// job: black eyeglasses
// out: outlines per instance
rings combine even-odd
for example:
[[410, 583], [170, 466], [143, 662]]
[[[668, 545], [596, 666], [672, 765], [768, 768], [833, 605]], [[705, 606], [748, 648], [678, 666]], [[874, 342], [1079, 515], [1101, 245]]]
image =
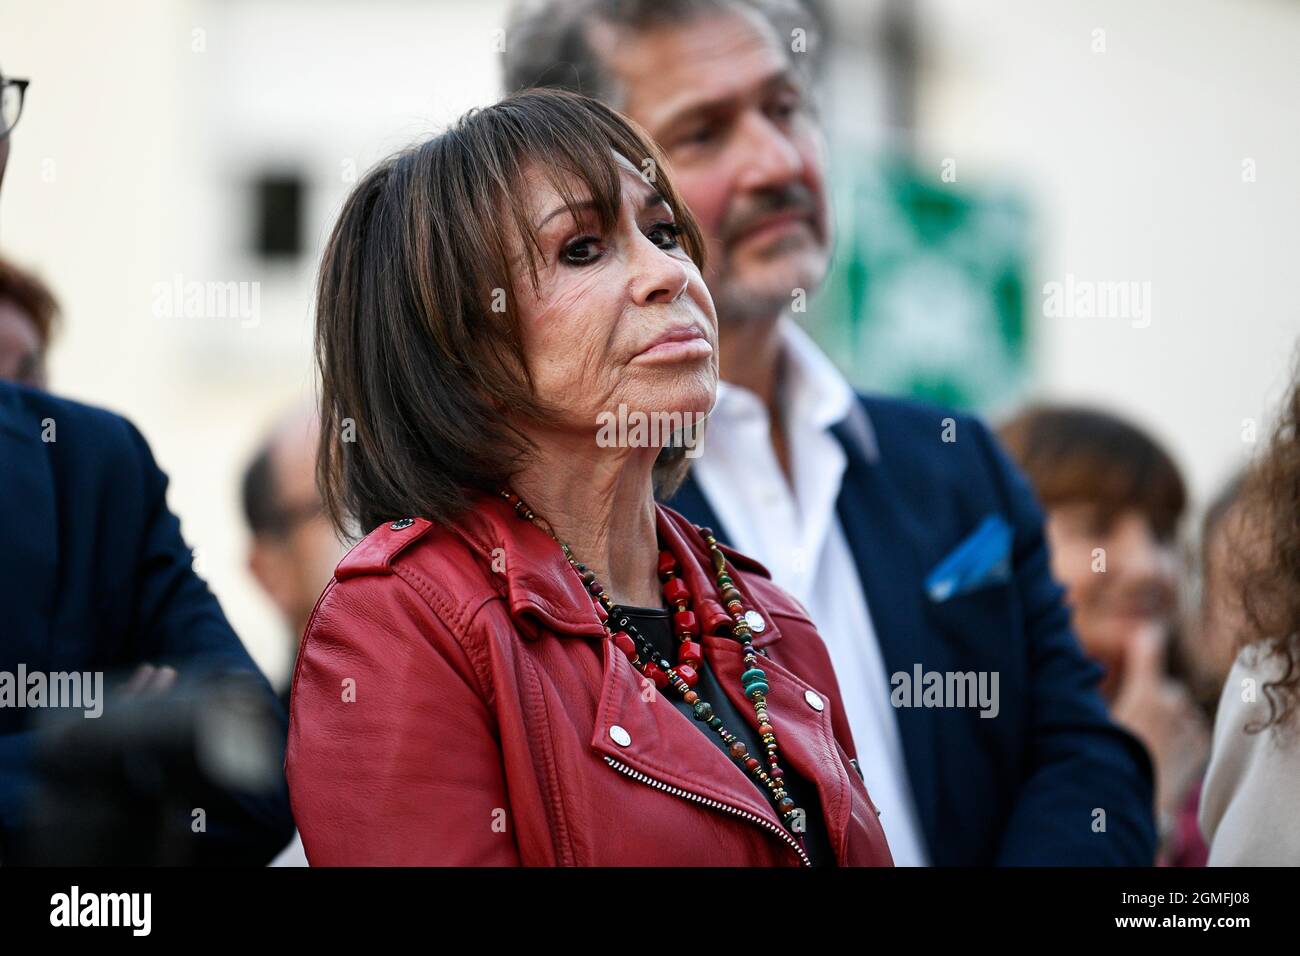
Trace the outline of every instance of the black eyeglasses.
[[0, 76], [0, 137], [7, 136], [16, 125], [21, 115], [26, 91], [29, 81], [25, 79], [6, 79]]

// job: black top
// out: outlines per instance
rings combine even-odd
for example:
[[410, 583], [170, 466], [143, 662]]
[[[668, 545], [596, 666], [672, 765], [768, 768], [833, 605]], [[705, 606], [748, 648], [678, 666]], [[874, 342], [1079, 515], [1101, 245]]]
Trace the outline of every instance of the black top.
[[[783, 762], [785, 789], [805, 815], [804, 845], [810, 861], [814, 866], [836, 866], [816, 786]], [[709, 703], [725, 728], [744, 742], [750, 754], [762, 759], [766, 751], [755, 727], [735, 707], [722, 689], [707, 662], [703, 661], [698, 669], [699, 678], [694, 688], [701, 699]], [[677, 643], [673, 635], [668, 610], [621, 606], [638, 631], [671, 663], [677, 660]], [[695, 719], [692, 706], [684, 701], [678, 693], [665, 694], [673, 705], [695, 726], [700, 729], [755, 786], [764, 804], [771, 806], [769, 794], [763, 784], [732, 758], [722, 737], [704, 722]]]

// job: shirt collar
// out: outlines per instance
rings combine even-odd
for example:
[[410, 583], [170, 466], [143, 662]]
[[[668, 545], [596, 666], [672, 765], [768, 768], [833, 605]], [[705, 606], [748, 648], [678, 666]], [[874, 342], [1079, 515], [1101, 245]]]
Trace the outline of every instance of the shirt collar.
[[[782, 406], [788, 427], [825, 431], [846, 420], [848, 433], [858, 442], [869, 459], [876, 459], [878, 452], [871, 423], [849, 382], [819, 346], [787, 313], [779, 318], [776, 333], [780, 341], [783, 366], [783, 384], [778, 400]], [[765, 413], [761, 402], [752, 391], [736, 384], [719, 381], [716, 404], [710, 417], [711, 429], [742, 416]]]

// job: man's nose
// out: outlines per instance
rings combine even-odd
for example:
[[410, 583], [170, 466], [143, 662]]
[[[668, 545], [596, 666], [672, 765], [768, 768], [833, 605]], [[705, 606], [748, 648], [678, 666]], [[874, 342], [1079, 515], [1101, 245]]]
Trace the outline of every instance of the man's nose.
[[760, 190], [786, 184], [800, 176], [804, 165], [803, 157], [790, 136], [761, 111], [753, 110], [744, 115], [738, 144], [741, 168], [736, 184], [743, 190]]

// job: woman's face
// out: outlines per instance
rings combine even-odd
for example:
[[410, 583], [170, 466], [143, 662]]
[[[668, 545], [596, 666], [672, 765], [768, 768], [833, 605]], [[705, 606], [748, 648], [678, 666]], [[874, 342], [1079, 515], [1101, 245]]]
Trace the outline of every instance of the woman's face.
[[[536, 291], [531, 284], [521, 240], [516, 242], [514, 282], [524, 351], [538, 399], [551, 409], [562, 431], [591, 434], [599, 429], [601, 413], [620, 414], [620, 404], [639, 415], [708, 413], [713, 405], [718, 378], [716, 313], [699, 271], [677, 239], [674, 212], [632, 165], [619, 156], [622, 192], [619, 216], [611, 231], [603, 231], [594, 210], [579, 207], [576, 221], [567, 210], [561, 197], [540, 172], [528, 175], [528, 213], [537, 230], [541, 253]], [[586, 188], [575, 182], [574, 195], [580, 205]]]
[[1087, 654], [1107, 667], [1109, 688], [1118, 674], [1126, 650], [1136, 634], [1149, 627], [1168, 628], [1175, 613], [1177, 555], [1173, 543], [1160, 540], [1144, 513], [1132, 508], [1107, 519], [1093, 503], [1079, 502], [1050, 508], [1047, 525], [1053, 574], [1066, 588], [1075, 630]]

